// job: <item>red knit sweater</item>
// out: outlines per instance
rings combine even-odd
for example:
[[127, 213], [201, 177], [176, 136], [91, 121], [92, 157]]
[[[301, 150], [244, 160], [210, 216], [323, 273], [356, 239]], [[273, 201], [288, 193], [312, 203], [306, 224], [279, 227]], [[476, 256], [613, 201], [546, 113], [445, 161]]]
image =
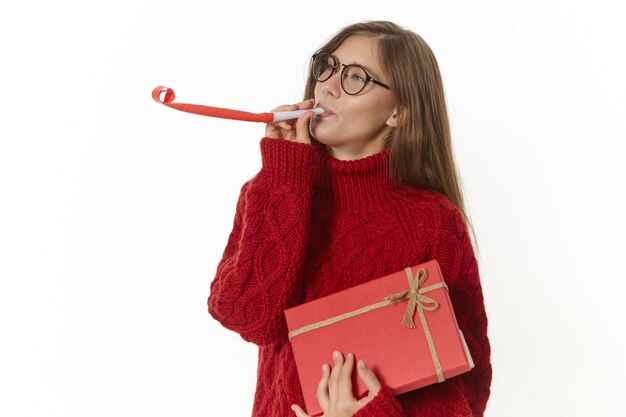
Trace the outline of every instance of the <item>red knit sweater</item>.
[[210, 314], [224, 326], [239, 333], [242, 338], [259, 346], [258, 377], [252, 417], [294, 417], [290, 404], [305, 406], [283, 314], [285, 309], [436, 258], [447, 284], [459, 325], [464, 334], [476, 367], [466, 374], [394, 398], [386, 386], [354, 417], [409, 416], [482, 416], [490, 393], [491, 369], [487, 322], [476, 260], [461, 213], [447, 198], [436, 192], [405, 187], [393, 189], [388, 171], [389, 150], [357, 160], [345, 161], [334, 158], [319, 144], [311, 145], [264, 137], [261, 142], [262, 167], [258, 174], [242, 186], [236, 209], [233, 228], [210, 289], [208, 307]]

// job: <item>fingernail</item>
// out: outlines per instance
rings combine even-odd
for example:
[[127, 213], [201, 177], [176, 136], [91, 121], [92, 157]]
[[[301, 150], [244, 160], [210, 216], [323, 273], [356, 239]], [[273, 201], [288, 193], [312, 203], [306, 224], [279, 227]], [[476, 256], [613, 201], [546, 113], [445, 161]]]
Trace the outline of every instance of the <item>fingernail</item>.
[[353, 359], [353, 354], [352, 353], [348, 353], [347, 358], [349, 359]]
[[338, 351], [335, 351], [333, 354], [334, 359], [338, 360], [339, 358], [340, 360], [341, 355], [342, 354]]
[[364, 360], [361, 359], [358, 363], [359, 368], [364, 369], [366, 369], [366, 365]]
[[328, 371], [329, 365], [327, 364], [322, 364], [322, 373], [326, 373]]

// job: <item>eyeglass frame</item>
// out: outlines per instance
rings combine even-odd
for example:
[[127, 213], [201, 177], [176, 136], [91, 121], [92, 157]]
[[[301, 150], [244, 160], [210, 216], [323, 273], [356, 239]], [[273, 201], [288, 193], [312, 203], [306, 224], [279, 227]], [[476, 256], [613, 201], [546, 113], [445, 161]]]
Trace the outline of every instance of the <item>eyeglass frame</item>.
[[[342, 89], [346, 94], [351, 95], [357, 95], [363, 91], [369, 82], [371, 82], [389, 90], [391, 90], [391, 87], [373, 78], [366, 69], [366, 68], [359, 64], [344, 64], [339, 61], [334, 55], [327, 53], [321, 52], [313, 55], [311, 59], [311, 74], [313, 78], [317, 81], [322, 83], [327, 81], [337, 72], [339, 67], [343, 65], [340, 76], [340, 84]], [[360, 69], [365, 73], [366, 77], [365, 82], [360, 90], [355, 93], [350, 93], [346, 91], [343, 84], [344, 78], [343, 76], [348, 67], [356, 67]], [[315, 72], [313, 70], [313, 64], [316, 58], [321, 55], [327, 55], [333, 60], [334, 64], [331, 68], [333, 69], [330, 75], [325, 80], [320, 80], [315, 76]]]

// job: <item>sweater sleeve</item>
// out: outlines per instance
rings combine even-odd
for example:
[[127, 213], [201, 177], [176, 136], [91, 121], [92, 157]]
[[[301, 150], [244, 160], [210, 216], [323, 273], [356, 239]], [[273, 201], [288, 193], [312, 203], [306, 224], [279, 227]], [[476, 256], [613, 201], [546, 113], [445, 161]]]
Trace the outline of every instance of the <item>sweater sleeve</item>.
[[271, 345], [286, 335], [286, 324], [283, 314], [284, 309], [297, 304], [302, 292], [303, 267], [309, 237], [313, 176], [319, 162], [316, 151], [312, 145], [271, 138], [262, 138], [261, 143], [262, 168], [254, 178], [243, 185], [237, 205], [233, 227], [221, 260], [217, 267], [216, 275], [210, 286], [210, 294], [208, 298], [208, 312], [225, 327], [239, 333], [243, 339], [258, 345]]
[[373, 399], [353, 417], [370, 417], [381, 416], [400, 417], [407, 416], [432, 417], [436, 416], [457, 417], [482, 417], [489, 397], [492, 372], [490, 357], [490, 346], [487, 334], [487, 321], [477, 263], [468, 233], [460, 211], [451, 203], [445, 203], [436, 221], [431, 243], [431, 251], [429, 259], [437, 259], [444, 278], [449, 288], [450, 296], [459, 326], [463, 333], [475, 364], [472, 370], [439, 384], [435, 384], [394, 397], [386, 386]]

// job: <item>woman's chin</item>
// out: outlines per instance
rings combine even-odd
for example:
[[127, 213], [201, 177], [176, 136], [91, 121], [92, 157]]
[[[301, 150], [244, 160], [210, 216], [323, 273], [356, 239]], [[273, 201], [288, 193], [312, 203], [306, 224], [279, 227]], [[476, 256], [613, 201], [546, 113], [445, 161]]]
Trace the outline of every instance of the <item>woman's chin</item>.
[[334, 142], [332, 138], [336, 137], [334, 129], [330, 129], [326, 126], [321, 126], [316, 123], [310, 126], [310, 134], [319, 142], [327, 145], [331, 145]]

